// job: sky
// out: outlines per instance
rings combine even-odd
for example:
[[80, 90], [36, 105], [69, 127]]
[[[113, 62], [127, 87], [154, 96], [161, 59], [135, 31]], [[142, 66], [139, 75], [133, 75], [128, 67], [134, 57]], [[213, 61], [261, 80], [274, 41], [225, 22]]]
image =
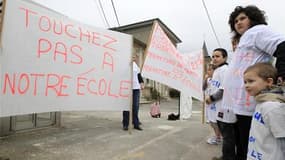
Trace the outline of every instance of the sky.
[[155, 18], [158, 18], [164, 22], [182, 41], [178, 46], [178, 50], [182, 53], [189, 53], [201, 49], [204, 41], [205, 41], [209, 52], [211, 55], [212, 50], [221, 46], [229, 51], [231, 50], [230, 36], [231, 38], [230, 28], [228, 24], [228, 19], [230, 14], [236, 6], [256, 5], [256, 6], [265, 11], [269, 26], [275, 31], [285, 35], [285, 17], [283, 13], [284, 7], [282, 0], [204, 0], [207, 9], [215, 31], [218, 38], [216, 38], [212, 29], [202, 0], [113, 0], [114, 5], [118, 16], [119, 24], [117, 23], [111, 0], [101, 0], [101, 4], [104, 10], [108, 24], [105, 21], [100, 6], [99, 0], [32, 0], [43, 5], [82, 23], [102, 28], [116, 27], [130, 24]]

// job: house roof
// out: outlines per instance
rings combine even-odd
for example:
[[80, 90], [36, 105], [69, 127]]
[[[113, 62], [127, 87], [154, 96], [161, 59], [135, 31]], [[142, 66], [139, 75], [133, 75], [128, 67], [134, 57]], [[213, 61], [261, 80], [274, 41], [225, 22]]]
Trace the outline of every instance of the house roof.
[[157, 21], [158, 21], [158, 22], [167, 35], [176, 41], [176, 43], [180, 43], [182, 42], [180, 38], [171, 31], [159, 18], [156, 18], [152, 19], [144, 21], [139, 22], [118, 27], [110, 28], [110, 30], [113, 30], [122, 32], [133, 29], [138, 28], [144, 27], [148, 26], [153, 25], [154, 22]]

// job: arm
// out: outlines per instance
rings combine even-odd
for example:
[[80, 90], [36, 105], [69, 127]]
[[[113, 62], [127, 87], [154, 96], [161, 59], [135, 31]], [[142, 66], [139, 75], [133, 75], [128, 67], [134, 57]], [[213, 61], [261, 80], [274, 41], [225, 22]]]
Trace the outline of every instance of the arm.
[[144, 83], [143, 79], [141, 75], [141, 73], [138, 73], [137, 77], [138, 75], [138, 79], [139, 83]]
[[224, 74], [223, 74], [227, 69], [227, 65], [223, 65], [221, 66], [214, 71], [213, 80], [215, 84], [214, 85], [217, 89], [215, 93], [211, 94], [210, 95], [210, 96], [206, 98], [206, 103], [208, 104], [212, 104], [210, 103], [215, 102], [222, 99], [223, 95], [223, 92], [224, 90], [222, 85], [223, 81], [222, 83], [224, 76]]
[[141, 75], [141, 73], [138, 73], [137, 77], [140, 85], [142, 90], [143, 88], [144, 90], [144, 83], [143, 79]]
[[[285, 76], [285, 37], [281, 34], [277, 33], [273, 31], [267, 26], [263, 26], [261, 27], [257, 27], [254, 34], [256, 34], [256, 36], [254, 42], [257, 48], [264, 52], [270, 54], [268, 55], [272, 55], [277, 58], [276, 64], [275, 68], [276, 67], [278, 71], [278, 76], [283, 78], [284, 80]], [[253, 31], [255, 27], [254, 26], [252, 31]]]
[[211, 103], [219, 100], [222, 99], [223, 95], [223, 89], [219, 89], [218, 91], [206, 98], [206, 103], [209, 104]]
[[[265, 105], [262, 107], [264, 107], [263, 111], [268, 113], [267, 114], [263, 114], [264, 116], [264, 121], [269, 127], [271, 132], [281, 146], [280, 146], [282, 150], [283, 160], [285, 157], [285, 123], [284, 125], [285, 119], [285, 105], [284, 103], [278, 104], [277, 104], [273, 102], [264, 102]], [[279, 105], [279, 107], [274, 109], [267, 109], [271, 107], [267, 107], [269, 106], [273, 106], [275, 105]], [[268, 111], [269, 110], [271, 111]]]
[[277, 68], [278, 72], [278, 77], [282, 77], [283, 80], [285, 80], [285, 41], [284, 41], [280, 43], [277, 47], [273, 55], [273, 56], [277, 58], [276, 64], [275, 67]]
[[223, 89], [219, 89], [219, 90], [210, 96], [211, 101], [214, 101], [212, 102], [222, 99], [223, 95]]

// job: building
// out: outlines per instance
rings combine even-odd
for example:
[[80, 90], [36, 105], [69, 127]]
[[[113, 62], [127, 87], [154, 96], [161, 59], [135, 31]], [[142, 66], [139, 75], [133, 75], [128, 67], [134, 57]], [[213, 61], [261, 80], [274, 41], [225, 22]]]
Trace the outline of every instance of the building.
[[[140, 54], [140, 67], [142, 67], [142, 64], [146, 55], [145, 54], [146, 47], [151, 35], [153, 25], [155, 21], [157, 21], [166, 34], [173, 44], [175, 46], [177, 46], [177, 44], [182, 42], [177, 35], [174, 34], [160, 19], [156, 18], [152, 19], [127, 25], [113, 28], [109, 28], [112, 30], [132, 35], [134, 39], [134, 43], [133, 52], [136, 53]], [[157, 92], [159, 93], [160, 97], [164, 98], [168, 98], [169, 96], [169, 87], [158, 82], [151, 80], [147, 79], [145, 80], [146, 84], [146, 88], [143, 90], [142, 97], [142, 101], [147, 100], [151, 100], [157, 96]]]

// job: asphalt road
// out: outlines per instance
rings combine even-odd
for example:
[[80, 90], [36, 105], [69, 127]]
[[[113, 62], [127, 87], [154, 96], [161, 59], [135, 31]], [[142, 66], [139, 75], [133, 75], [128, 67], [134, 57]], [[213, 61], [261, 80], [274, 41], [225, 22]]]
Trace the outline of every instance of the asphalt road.
[[213, 134], [208, 125], [201, 123], [201, 103], [193, 100], [193, 113], [191, 119], [172, 121], [167, 120], [167, 114], [178, 111], [178, 101], [174, 99], [161, 102], [161, 106], [162, 118], [153, 118], [149, 116], [150, 104], [142, 104], [140, 107], [140, 119], [142, 123], [143, 131], [133, 130], [123, 131], [121, 123], [122, 116], [122, 112], [63, 112], [62, 117], [62, 127], [57, 128], [55, 127], [44, 128], [39, 130], [18, 133], [0, 140], [0, 155], [7, 156], [12, 160], [210, 160], [211, 157], [220, 155], [221, 149], [221, 145], [208, 145], [205, 140]]

